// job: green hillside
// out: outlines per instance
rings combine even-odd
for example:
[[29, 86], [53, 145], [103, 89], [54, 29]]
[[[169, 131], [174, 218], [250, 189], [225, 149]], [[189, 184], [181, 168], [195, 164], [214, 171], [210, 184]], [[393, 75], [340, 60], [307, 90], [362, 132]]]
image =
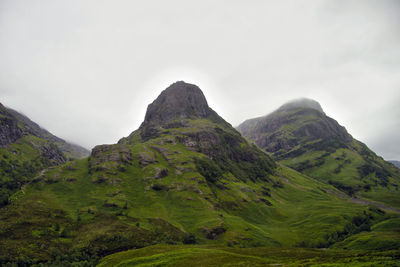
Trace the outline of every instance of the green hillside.
[[281, 163], [318, 180], [332, 185], [348, 194], [385, 203], [393, 206], [400, 207], [400, 195], [398, 189], [400, 182], [400, 170], [390, 163], [378, 156], [365, 145], [355, 139], [341, 126], [334, 120], [326, 115], [318, 103], [308, 99], [302, 99], [284, 105], [274, 112], [266, 116], [246, 121], [238, 126], [238, 130], [246, 137], [254, 142]]
[[[112, 145], [101, 145], [94, 148], [89, 158], [72, 161], [56, 167], [46, 169], [11, 197], [11, 203], [0, 210], [0, 265], [12, 262], [22, 265], [44, 264], [50, 266], [92, 266], [99, 263], [108, 267], [120, 263], [132, 266], [139, 263], [152, 266], [175, 265], [191, 262], [217, 266], [222, 262], [245, 265], [291, 262], [287, 257], [289, 251], [294, 262], [345, 262], [352, 259], [358, 261], [392, 263], [399, 259], [398, 251], [388, 251], [400, 247], [399, 214], [372, 206], [356, 204], [333, 186], [309, 177], [274, 161], [260, 149], [249, 143], [233, 128], [209, 107], [203, 94], [197, 86], [178, 81], [162, 92], [148, 108], [145, 119], [139, 129]], [[366, 236], [386, 232], [391, 236], [391, 242], [384, 238], [362, 243]], [[338, 246], [337, 251], [293, 248], [327, 248]], [[100, 262], [101, 257], [131, 249], [135, 250], [109, 256]], [[343, 251], [354, 247], [363, 251], [359, 253]], [[370, 252], [377, 249], [386, 250], [381, 253]]]
[[88, 151], [81, 147], [69, 144], [63, 140], [51, 134], [29, 119], [25, 116], [0, 104], [0, 207], [8, 204], [10, 196], [28, 182], [42, 170], [49, 167], [65, 163], [65, 161], [83, 157], [88, 154]]
[[46, 140], [54, 144], [58, 147], [68, 160], [83, 158], [88, 156], [90, 152], [85, 148], [81, 147], [81, 146], [69, 143], [62, 139], [52, 134], [45, 129], [44, 129], [34, 122], [32, 121], [26, 116], [10, 108], [6, 108], [7, 115], [11, 117], [18, 121], [19, 126], [23, 129], [23, 131], [27, 133]]
[[165, 246], [159, 245], [140, 249], [117, 253], [106, 257], [100, 262], [99, 267], [130, 266], [238, 266], [344, 266], [397, 266], [400, 264], [399, 255], [399, 251], [394, 250], [381, 252], [377, 252], [332, 250], [308, 249], [300, 248], [237, 248], [206, 246]]

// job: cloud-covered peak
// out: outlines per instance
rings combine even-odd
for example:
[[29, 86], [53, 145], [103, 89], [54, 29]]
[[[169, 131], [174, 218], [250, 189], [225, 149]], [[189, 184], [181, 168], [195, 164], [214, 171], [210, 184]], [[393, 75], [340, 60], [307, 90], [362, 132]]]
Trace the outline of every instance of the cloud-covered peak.
[[314, 109], [322, 113], [324, 113], [324, 112], [320, 104], [316, 101], [312, 99], [306, 98], [300, 98], [288, 102], [281, 106], [278, 110], [282, 111], [283, 110], [287, 110], [301, 108], [309, 108]]

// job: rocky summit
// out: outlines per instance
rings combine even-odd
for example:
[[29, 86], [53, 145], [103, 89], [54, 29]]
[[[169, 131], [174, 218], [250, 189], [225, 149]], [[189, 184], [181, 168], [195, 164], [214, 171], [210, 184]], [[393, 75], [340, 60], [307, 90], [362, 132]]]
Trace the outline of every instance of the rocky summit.
[[205, 96], [198, 86], [180, 81], [170, 85], [170, 86], [161, 93], [153, 103], [149, 104], [142, 127], [151, 124], [164, 124], [171, 121], [193, 118], [206, 118], [211, 115], [212, 111], [208, 105]]

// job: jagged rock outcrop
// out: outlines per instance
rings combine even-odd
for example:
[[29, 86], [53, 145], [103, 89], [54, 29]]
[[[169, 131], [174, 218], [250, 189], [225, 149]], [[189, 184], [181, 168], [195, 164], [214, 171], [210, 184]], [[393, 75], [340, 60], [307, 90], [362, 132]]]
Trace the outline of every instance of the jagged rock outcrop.
[[149, 124], [165, 125], [167, 123], [176, 120], [178, 123], [181, 119], [197, 117], [198, 118], [206, 118], [213, 113], [208, 105], [205, 97], [201, 90], [195, 85], [183, 82], [184, 81], [178, 81], [170, 86], [161, 93], [153, 103], [149, 104], [142, 127]]
[[0, 116], [0, 147], [2, 147], [14, 142], [20, 138], [22, 137], [23, 133], [22, 129], [19, 128], [17, 123], [16, 121], [6, 117], [1, 118]]
[[132, 164], [132, 154], [130, 149], [127, 145], [116, 144], [114, 145], [99, 145], [93, 148], [91, 155], [89, 159], [89, 166], [91, 171], [108, 170], [115, 168], [122, 165], [127, 165]]
[[47, 159], [54, 163], [56, 164], [54, 165], [61, 164], [62, 164], [66, 162], [66, 158], [64, 154], [62, 152], [57, 146], [51, 144], [49, 145], [45, 145], [40, 147], [40, 149], [42, 152], [42, 156]]
[[185, 121], [188, 119], [207, 119], [222, 124], [226, 127], [231, 127], [231, 125], [224, 120], [213, 110], [209, 106], [203, 93], [198, 86], [180, 81], [178, 81], [171, 85], [160, 94], [155, 101], [148, 106], [144, 121], [143, 122], [140, 127], [141, 136], [144, 140], [157, 136], [162, 132], [161, 128], [165, 129], [185, 127], [191, 126]]

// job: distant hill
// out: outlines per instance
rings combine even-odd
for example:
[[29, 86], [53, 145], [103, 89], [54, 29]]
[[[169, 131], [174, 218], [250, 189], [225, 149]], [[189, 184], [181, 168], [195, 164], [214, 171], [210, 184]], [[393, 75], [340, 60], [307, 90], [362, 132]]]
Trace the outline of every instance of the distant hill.
[[9, 203], [8, 198], [24, 184], [40, 171], [45, 168], [65, 163], [68, 160], [80, 158], [88, 155], [89, 151], [79, 146], [70, 144], [46, 131], [27, 117], [19, 113], [0, 104], [0, 206]]
[[324, 113], [319, 103], [310, 99], [300, 99], [285, 104], [275, 111], [265, 116], [248, 120], [239, 125], [237, 129], [245, 136], [267, 152], [271, 154], [273, 158], [286, 165], [323, 182], [331, 184], [350, 195], [357, 194], [361, 196], [393, 205], [400, 206], [400, 196], [397, 191], [400, 184], [400, 173], [398, 169], [378, 156], [365, 145], [351, 136], [346, 129]]

